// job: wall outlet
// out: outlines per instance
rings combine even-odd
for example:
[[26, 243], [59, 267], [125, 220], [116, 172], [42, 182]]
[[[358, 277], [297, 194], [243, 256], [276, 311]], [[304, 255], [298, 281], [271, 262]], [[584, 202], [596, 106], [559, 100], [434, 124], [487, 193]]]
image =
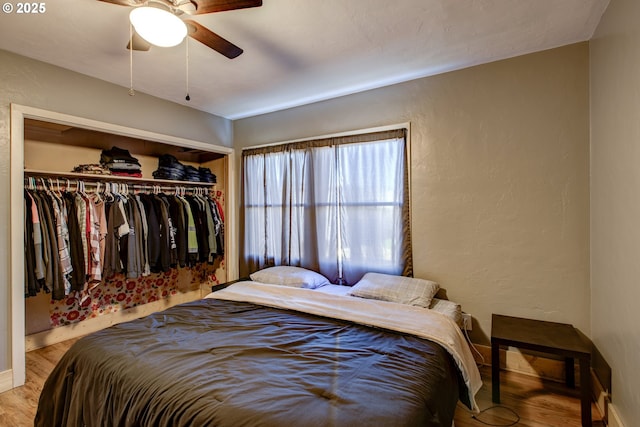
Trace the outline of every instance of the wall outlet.
[[464, 313], [463, 311], [462, 315], [462, 319], [463, 329], [470, 331], [472, 330], [472, 316], [468, 313]]

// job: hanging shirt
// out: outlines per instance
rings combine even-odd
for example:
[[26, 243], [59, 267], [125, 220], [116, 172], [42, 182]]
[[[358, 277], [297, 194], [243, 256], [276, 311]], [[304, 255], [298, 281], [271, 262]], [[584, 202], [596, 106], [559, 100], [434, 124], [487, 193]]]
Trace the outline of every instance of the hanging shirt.
[[64, 294], [68, 296], [71, 291], [71, 284], [70, 279], [73, 269], [69, 247], [69, 235], [67, 223], [66, 207], [63, 200], [54, 193], [49, 191], [48, 195], [51, 199], [55, 217], [58, 246], [59, 261], [63, 279], [64, 290]]
[[146, 276], [150, 275], [150, 266], [148, 256], [148, 226], [147, 213], [144, 204], [138, 194], [134, 198], [140, 212], [142, 228], [141, 245], [143, 264], [142, 275]]
[[25, 263], [25, 296], [36, 296], [40, 288], [38, 282], [35, 277], [35, 266], [34, 253], [35, 251], [32, 238], [33, 232], [33, 225], [31, 204], [34, 203], [32, 198], [28, 195], [25, 189], [24, 202], [24, 210], [25, 214], [24, 223], [24, 228], [25, 232], [24, 237]]
[[217, 252], [216, 233], [216, 229], [213, 217], [212, 208], [207, 199], [202, 198], [205, 214], [207, 231], [208, 245], [208, 257], [207, 261], [211, 263], [213, 262]]
[[70, 279], [72, 291], [82, 291], [85, 280], [85, 271], [86, 265], [84, 262], [84, 255], [81, 238], [81, 231], [78, 219], [77, 212], [75, 205], [75, 194], [67, 192], [63, 194], [63, 199], [67, 214], [67, 224], [69, 235], [69, 245], [71, 261], [73, 270]]
[[31, 202], [30, 207], [32, 232], [32, 236], [34, 248], [34, 258], [35, 266], [34, 264], [35, 271], [34, 271], [36, 279], [42, 280], [45, 276], [45, 271], [42, 243], [42, 234], [40, 221], [38, 213], [38, 208], [35, 201], [29, 192], [24, 192]]
[[196, 231], [196, 227], [193, 215], [190, 204], [183, 197], [179, 197], [179, 200], [182, 201], [185, 207], [185, 211], [187, 216], [187, 248], [188, 264], [191, 265], [197, 261], [198, 253], [198, 243]]
[[84, 264], [83, 270], [84, 274], [83, 279], [83, 286], [86, 281], [86, 274], [88, 274], [90, 265], [89, 260], [89, 242], [87, 238], [88, 233], [87, 230], [87, 206], [83, 197], [78, 193], [74, 193], [74, 205], [78, 222], [79, 231], [82, 248], [82, 257], [80, 261]]
[[99, 245], [100, 257], [100, 265], [102, 269], [104, 268], [106, 247], [106, 236], [108, 231], [107, 226], [107, 222], [105, 208], [105, 202], [100, 199], [94, 199], [95, 203], [94, 204], [96, 217], [95, 218], [95, 223], [97, 223]]
[[100, 224], [97, 216], [95, 198], [91, 197], [85, 199], [88, 212], [88, 218], [87, 222], [88, 226], [88, 231], [87, 231], [89, 247], [88, 256], [88, 280], [90, 284], [89, 288], [91, 289], [97, 285], [102, 279], [102, 270], [100, 246]]

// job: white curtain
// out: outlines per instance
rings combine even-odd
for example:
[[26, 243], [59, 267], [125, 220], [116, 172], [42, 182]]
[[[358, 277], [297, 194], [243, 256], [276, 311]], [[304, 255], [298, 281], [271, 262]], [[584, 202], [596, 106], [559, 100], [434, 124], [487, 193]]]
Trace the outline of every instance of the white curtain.
[[367, 270], [395, 274], [410, 274], [412, 269], [409, 231], [405, 132], [394, 131], [344, 138], [320, 140], [243, 151], [244, 203], [244, 266], [246, 274], [270, 265], [297, 265], [318, 271], [334, 283], [343, 281], [353, 285]]

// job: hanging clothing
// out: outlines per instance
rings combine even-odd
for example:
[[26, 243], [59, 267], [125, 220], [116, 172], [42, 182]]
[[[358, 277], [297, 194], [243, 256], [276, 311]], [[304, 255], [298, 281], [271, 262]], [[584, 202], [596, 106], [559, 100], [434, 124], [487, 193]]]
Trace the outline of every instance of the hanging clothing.
[[[34, 235], [34, 223], [32, 206], [34, 202], [25, 189], [24, 205], [25, 219], [24, 224], [25, 236], [24, 234], [25, 268], [25, 296], [36, 296], [41, 289], [39, 283], [36, 278], [36, 268], [35, 255], [38, 250], [41, 254], [41, 244], [36, 250]], [[37, 233], [41, 233], [39, 229]]]
[[155, 272], [165, 272], [177, 267], [193, 266], [200, 262], [213, 263], [223, 252], [223, 219], [220, 206], [215, 200], [198, 192], [186, 195], [155, 193], [121, 194], [111, 189], [100, 194], [84, 191], [84, 185], [77, 190], [55, 191], [24, 188], [25, 266], [25, 296], [34, 296], [43, 290], [52, 293], [52, 298], [58, 300], [77, 292], [82, 302], [89, 296], [89, 292], [103, 280], [122, 272], [128, 278], [137, 278]]

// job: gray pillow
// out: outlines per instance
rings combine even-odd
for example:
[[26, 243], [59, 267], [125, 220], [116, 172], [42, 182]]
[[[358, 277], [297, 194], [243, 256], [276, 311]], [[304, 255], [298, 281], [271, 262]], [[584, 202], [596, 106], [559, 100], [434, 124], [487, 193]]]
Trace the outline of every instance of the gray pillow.
[[366, 273], [359, 282], [354, 285], [349, 293], [350, 295], [358, 297], [381, 300], [422, 307], [429, 308], [432, 300], [439, 288], [439, 284], [429, 280], [377, 273]]

